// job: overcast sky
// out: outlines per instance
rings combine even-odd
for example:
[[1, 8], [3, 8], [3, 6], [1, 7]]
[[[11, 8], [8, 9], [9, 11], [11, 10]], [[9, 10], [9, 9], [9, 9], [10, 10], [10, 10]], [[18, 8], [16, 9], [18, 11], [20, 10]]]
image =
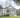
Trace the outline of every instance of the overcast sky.
[[15, 2], [15, 5], [13, 0], [0, 0], [0, 4], [4, 7], [4, 2], [7, 1], [5, 2], [10, 1], [10, 3], [15, 9], [19, 9], [20, 7], [20, 6], [17, 6]]

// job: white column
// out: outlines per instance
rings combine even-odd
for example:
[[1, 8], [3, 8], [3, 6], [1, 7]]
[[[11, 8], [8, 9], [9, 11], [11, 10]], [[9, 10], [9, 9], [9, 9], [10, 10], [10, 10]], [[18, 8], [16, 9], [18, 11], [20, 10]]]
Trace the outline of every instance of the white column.
[[10, 15], [10, 9], [9, 11], [9, 17]]
[[11, 12], [13, 11], [9, 10], [9, 15], [10, 17], [12, 13]]
[[4, 14], [4, 8], [3, 10], [3, 16]]
[[9, 9], [9, 13], [10, 15], [10, 11]]
[[16, 14], [16, 9], [15, 11], [15, 16]]
[[12, 15], [12, 11], [11, 9], [11, 13]]
[[16, 13], [16, 9], [15, 12], [15, 16], [17, 16]]
[[14, 11], [12, 11], [12, 16], [14, 16]]
[[2, 9], [1, 12], [2, 14]]
[[5, 14], [7, 14], [7, 11], [6, 13], [7, 9], [5, 9]]
[[11, 11], [11, 17], [12, 15], [12, 9]]

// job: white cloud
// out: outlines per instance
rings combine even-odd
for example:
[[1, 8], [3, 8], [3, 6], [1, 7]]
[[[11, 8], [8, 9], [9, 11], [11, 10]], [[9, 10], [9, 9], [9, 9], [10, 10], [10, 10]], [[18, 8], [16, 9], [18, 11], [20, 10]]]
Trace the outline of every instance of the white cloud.
[[4, 3], [6, 0], [0, 0], [1, 1]]
[[13, 0], [11, 3], [14, 4], [12, 6], [16, 9], [20, 9], [20, 6], [17, 6], [15, 2], [15, 5]]
[[[1, 0], [0, 1], [1, 2], [2, 1], [3, 3], [7, 0]], [[2, 5], [2, 3], [0, 3], [1, 5]], [[4, 6], [3, 7], [4, 9]]]
[[[20, 9], [20, 5], [19, 7], [15, 4], [14, 3], [14, 1], [10, 2], [11, 3], [13, 4], [12, 6], [16, 9]], [[5, 1], [9, 2], [10, 1], [6, 0], [0, 0], [1, 1], [4, 3]]]

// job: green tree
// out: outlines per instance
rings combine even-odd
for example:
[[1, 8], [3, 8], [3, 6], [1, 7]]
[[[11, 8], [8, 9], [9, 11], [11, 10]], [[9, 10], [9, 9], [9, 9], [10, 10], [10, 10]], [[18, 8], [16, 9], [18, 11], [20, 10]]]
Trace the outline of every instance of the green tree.
[[19, 10], [19, 15], [20, 13], [20, 8]]
[[[0, 6], [0, 10], [1, 9], [3, 8], [1, 4]], [[0, 11], [1, 13], [1, 10]], [[1, 18], [1, 17], [0, 16], [0, 18]]]
[[16, 2], [16, 4], [20, 5], [20, 0], [14, 0], [12, 1]]
[[1, 4], [0, 7], [1, 10], [3, 8]]
[[9, 12], [8, 8], [6, 12]]
[[2, 9], [3, 8], [1, 4], [0, 6], [0, 13]]
[[15, 11], [18, 12], [18, 10]]

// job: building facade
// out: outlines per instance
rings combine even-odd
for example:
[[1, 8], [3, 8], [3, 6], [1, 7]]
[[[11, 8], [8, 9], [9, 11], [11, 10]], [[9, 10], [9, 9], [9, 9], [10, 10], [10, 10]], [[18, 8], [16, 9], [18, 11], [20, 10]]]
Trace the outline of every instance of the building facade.
[[[9, 16], [17, 16], [16, 13], [16, 9], [9, 4], [10, 3], [5, 2], [5, 8], [2, 8], [0, 14], [0, 16], [6, 14], [9, 14]], [[7, 13], [7, 9], [9, 12]], [[8, 6], [8, 7], [7, 8], [7, 6]]]

